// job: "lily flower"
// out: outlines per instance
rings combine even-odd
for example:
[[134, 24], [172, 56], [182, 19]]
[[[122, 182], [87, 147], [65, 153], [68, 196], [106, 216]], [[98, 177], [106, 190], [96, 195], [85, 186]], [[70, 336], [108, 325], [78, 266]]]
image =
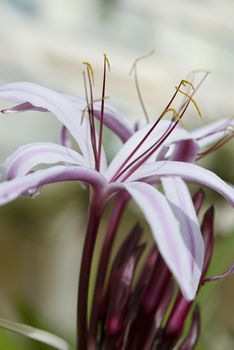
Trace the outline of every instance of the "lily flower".
[[[22, 82], [8, 84], [0, 87], [0, 98], [17, 102], [16, 106], [0, 111], [6, 115], [29, 110], [48, 111], [55, 115], [62, 125], [61, 144], [46, 142], [37, 142], [22, 146], [7, 158], [1, 169], [2, 182], [0, 184], [0, 205], [6, 204], [23, 194], [34, 196], [42, 186], [62, 181], [78, 181], [88, 184], [91, 189], [90, 213], [81, 265], [78, 307], [78, 325], [80, 350], [87, 349], [87, 295], [92, 258], [99, 225], [105, 206], [112, 197], [120, 198], [119, 213], [123, 208], [129, 196], [132, 198], [142, 211], [150, 227], [159, 252], [169, 270], [177, 282], [185, 299], [190, 302], [195, 298], [201, 279], [204, 261], [204, 243], [196, 212], [186, 183], [194, 183], [212, 188], [224, 197], [234, 207], [234, 189], [211, 171], [194, 164], [195, 160], [207, 154], [213, 148], [203, 151], [204, 147], [226, 141], [227, 137], [233, 134], [233, 120], [227, 119], [190, 133], [178, 125], [190, 102], [195, 103], [192, 97], [186, 94], [188, 101], [183, 110], [179, 114], [171, 107], [171, 103], [186, 82], [182, 81], [168, 105], [157, 120], [134, 132], [115, 109], [105, 103], [105, 75], [108, 62], [105, 57], [102, 101], [94, 102], [91, 86], [92, 72], [90, 67], [87, 63], [87, 74], [90, 90], [86, 101], [77, 97], [61, 94], [34, 83]], [[102, 134], [103, 124], [111, 129], [124, 143], [108, 166], [102, 142]], [[72, 149], [68, 146], [67, 131], [74, 138], [80, 151]], [[165, 114], [173, 112], [173, 120], [162, 120]], [[99, 131], [95, 126], [95, 118], [100, 121]], [[88, 110], [88, 118], [83, 118], [84, 109]], [[162, 184], [163, 192], [155, 186]], [[117, 218], [116, 226], [119, 221], [118, 214], [114, 213]]]

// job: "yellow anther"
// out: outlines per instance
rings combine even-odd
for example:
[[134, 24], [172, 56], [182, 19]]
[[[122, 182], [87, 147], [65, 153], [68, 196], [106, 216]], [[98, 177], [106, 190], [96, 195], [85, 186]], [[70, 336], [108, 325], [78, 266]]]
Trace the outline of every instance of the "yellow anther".
[[94, 85], [94, 70], [91, 64], [87, 61], [83, 61], [83, 64], [86, 65], [88, 71], [92, 78], [93, 83]]
[[188, 98], [194, 105], [201, 119], [202, 119], [202, 116], [201, 111], [198, 106], [194, 99], [187, 93], [183, 91], [177, 87], [175, 87], [178, 92], [179, 92]]
[[163, 117], [163, 116], [169, 112], [172, 112], [173, 114], [172, 121], [176, 123], [178, 122], [181, 126], [183, 126], [182, 119], [179, 113], [173, 108], [170, 108], [166, 109], [162, 112], [161, 117], [162, 119]]
[[169, 109], [165, 109], [162, 113], [160, 117], [162, 118], [163, 116], [169, 112], [172, 112], [173, 114], [173, 121], [175, 120], [179, 120], [180, 118], [180, 116], [177, 111], [173, 108], [167, 108]]
[[110, 70], [110, 62], [107, 56], [107, 54], [103, 53], [105, 63], [106, 61], [108, 68], [109, 72]]
[[191, 86], [193, 90], [195, 89], [193, 84], [187, 80], [183, 79], [181, 82], [182, 85], [186, 87], [186, 85], [187, 85]]

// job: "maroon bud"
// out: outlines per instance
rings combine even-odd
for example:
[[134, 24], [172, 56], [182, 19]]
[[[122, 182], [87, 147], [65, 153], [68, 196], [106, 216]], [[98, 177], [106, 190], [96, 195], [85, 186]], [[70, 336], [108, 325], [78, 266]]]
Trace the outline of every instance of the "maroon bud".
[[141, 299], [139, 307], [137, 310], [137, 315], [132, 323], [131, 328], [129, 334], [129, 341], [128, 348], [138, 350], [145, 349], [146, 345], [153, 342], [155, 335], [157, 331], [156, 318], [158, 310], [160, 309], [161, 303], [168, 291], [167, 288], [171, 280], [171, 274], [161, 256], [158, 255], [154, 265], [154, 268], [148, 281], [148, 285], [145, 289]]
[[160, 302], [166, 288], [171, 277], [171, 274], [168, 268], [163, 259], [159, 256], [156, 262], [156, 265], [150, 281], [142, 301], [142, 306], [145, 312], [148, 313], [155, 312]]
[[139, 277], [136, 284], [133, 295], [132, 296], [130, 302], [130, 304], [134, 305], [134, 311], [136, 311], [137, 307], [138, 307], [142, 297], [149, 282], [152, 276], [155, 266], [159, 254], [155, 246], [154, 246], [147, 257]]
[[138, 261], [142, 254], [145, 247], [144, 243], [143, 245], [138, 246], [135, 250], [131, 255], [126, 257], [121, 267], [117, 273], [114, 285], [113, 285], [110, 297], [110, 302], [108, 308], [106, 321], [105, 328], [106, 332], [110, 335], [114, 335], [120, 332], [122, 328], [127, 307], [131, 291], [133, 277]]
[[200, 332], [200, 311], [198, 306], [196, 306], [193, 312], [193, 314], [191, 324], [186, 337], [185, 338], [183, 342], [180, 346], [178, 350], [191, 350], [195, 349], [199, 336]]
[[193, 198], [192, 198], [196, 213], [198, 214], [201, 208], [205, 195], [204, 191], [201, 189], [197, 191], [193, 196]]
[[126, 256], [129, 256], [135, 249], [143, 233], [143, 230], [141, 226], [137, 223], [132, 229], [122, 244], [117, 253], [114, 261], [112, 267], [112, 271], [116, 270], [122, 263]]
[[[145, 336], [144, 343], [142, 343], [142, 348], [145, 349], [150, 349], [154, 348], [153, 343], [158, 340], [160, 341], [162, 331], [160, 327], [162, 322], [164, 318], [168, 307], [172, 299], [173, 293], [173, 283], [171, 280], [168, 285], [157, 310], [155, 314], [152, 318], [152, 322], [150, 324]], [[156, 349], [161, 349], [161, 344], [160, 347], [156, 347]]]
[[171, 280], [168, 285], [165, 292], [161, 302], [155, 315], [155, 328], [159, 328], [163, 320], [166, 313], [167, 309], [169, 305], [172, 300], [174, 289], [172, 280]]
[[143, 233], [143, 230], [139, 224], [136, 224], [132, 229], [120, 247], [116, 255], [114, 262], [113, 262], [108, 283], [105, 295], [103, 302], [101, 314], [105, 314], [107, 305], [107, 300], [109, 300], [112, 289], [114, 284], [115, 284], [118, 272], [126, 258], [127, 257], [131, 255], [132, 253], [136, 248]]
[[165, 330], [164, 335], [165, 339], [173, 345], [177, 342], [178, 338], [181, 336], [184, 324], [188, 314], [192, 305], [192, 302], [187, 301], [184, 297], [181, 292], [179, 292], [175, 302], [171, 311], [169, 317], [165, 326]]
[[214, 243], [214, 208], [212, 205], [206, 212], [204, 215], [201, 227], [202, 234], [203, 236], [205, 248], [205, 254], [203, 266], [202, 279], [206, 273], [207, 270], [212, 256]]
[[129, 344], [128, 342], [129, 334], [131, 330], [132, 325], [138, 315], [140, 304], [143, 296], [150, 280], [155, 267], [155, 264], [159, 254], [155, 246], [151, 250], [146, 259], [144, 265], [136, 283], [136, 284], [129, 301], [128, 311], [125, 320], [125, 330], [124, 335], [125, 349], [127, 349]]

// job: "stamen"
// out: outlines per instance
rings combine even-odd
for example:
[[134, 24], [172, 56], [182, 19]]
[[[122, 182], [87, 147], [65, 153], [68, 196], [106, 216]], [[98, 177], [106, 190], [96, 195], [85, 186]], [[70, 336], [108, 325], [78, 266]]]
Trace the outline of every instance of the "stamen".
[[92, 67], [90, 63], [88, 62], [84, 62], [82, 63], [86, 65], [89, 85], [90, 95], [90, 103], [88, 99], [87, 84], [85, 72], [83, 72], [84, 81], [85, 89], [86, 102], [87, 102], [89, 118], [90, 128], [90, 133], [93, 151], [95, 163], [95, 169], [98, 170], [98, 162], [97, 157], [98, 159], [97, 152], [96, 138], [95, 125], [94, 119], [93, 102], [92, 79], [94, 82], [94, 72]]
[[[153, 149], [154, 151], [154, 153], [157, 149], [162, 143], [162, 139], [164, 143], [165, 137], [164, 139], [165, 135], [169, 136], [172, 123], [171, 123], [163, 135], [147, 150], [140, 155], [124, 168], [122, 168], [120, 172], [117, 172], [113, 178], [112, 177], [111, 181], [115, 181], [118, 179], [130, 168], [139, 160], [146, 155]], [[181, 118], [178, 114], [176, 110], [173, 108], [169, 108], [162, 113], [162, 116], [169, 112], [173, 112], [172, 122], [176, 121], [175, 122], [176, 126], [178, 124]], [[174, 115], [176, 115], [176, 119], [174, 121]], [[171, 130], [172, 131], [174, 128]]]
[[[110, 182], [115, 181], [118, 175], [124, 167], [132, 157], [137, 150], [138, 150], [148, 137], [153, 131], [156, 128], [160, 121], [167, 112], [170, 106], [178, 93], [176, 90], [171, 99], [161, 114], [144, 137], [143, 138], [133, 150], [130, 154], [117, 171], [110, 181]], [[181, 116], [182, 117], [187, 108], [190, 101], [188, 101], [187, 104], [184, 109]], [[179, 88], [182, 84], [182, 80], [179, 85]]]
[[101, 157], [102, 138], [103, 134], [103, 130], [104, 112], [105, 95], [106, 79], [106, 68], [107, 66], [110, 71], [110, 63], [108, 59], [106, 54], [104, 54], [104, 67], [103, 80], [102, 93], [101, 112], [100, 119], [99, 138], [98, 153], [97, 157], [98, 167], [97, 171], [98, 170], [100, 169]]
[[87, 84], [85, 72], [83, 70], [82, 74], [83, 72], [83, 79], [85, 91], [86, 107], [83, 111], [80, 124], [84, 123], [83, 122], [84, 116], [86, 111], [87, 111], [89, 115], [89, 104], [88, 99]]
[[[138, 157], [139, 161], [139, 162], [135, 164], [135, 165], [126, 175], [121, 181], [122, 182], [124, 182], [130, 175], [134, 173], [134, 171], [138, 168], [155, 152], [163, 143], [176, 127], [183, 116], [190, 102], [190, 100], [189, 100], [184, 108], [184, 109], [179, 116], [179, 118], [176, 118], [176, 121], [172, 127], [170, 125], [167, 130], [161, 138], [152, 146], [140, 156]], [[141, 158], [144, 156], [144, 155], [146, 156], [142, 159], [139, 158]], [[173, 108], [172, 110], [177, 113]], [[125, 171], [122, 172], [122, 173], [123, 174]], [[135, 160], [134, 162], [131, 163], [135, 163]]]
[[[92, 108], [91, 107], [90, 103], [89, 105], [85, 105], [87, 106], [82, 110], [82, 113], [80, 125], [82, 125], [85, 115], [85, 114], [88, 110], [88, 108]], [[102, 98], [97, 98], [99, 99], [95, 99], [93, 100], [94, 106], [96, 102], [101, 102], [102, 100]], [[104, 98], [105, 100], [110, 99], [110, 96], [105, 96]]]
[[94, 70], [91, 64], [87, 61], [83, 61], [83, 64], [86, 65], [88, 73], [92, 78], [92, 83], [94, 86]]
[[[131, 169], [121, 181], [122, 182], [123, 182], [139, 168], [146, 160], [150, 158], [153, 154], [163, 143], [172, 132], [178, 124], [179, 123], [179, 119], [169, 130], [162, 136], [156, 144], [152, 146], [140, 156], [138, 158], [139, 162], [135, 164], [135, 166]], [[145, 156], [142, 160], [141, 158], [145, 155]], [[133, 162], [135, 163], [135, 161]]]
[[[173, 108], [170, 108], [170, 106], [173, 101], [178, 93], [184, 91], [180, 90], [181, 85], [185, 86], [187, 84], [191, 86], [191, 83], [185, 80], [181, 80], [179, 85], [171, 99], [168, 104], [159, 117], [147, 133], [143, 138], [133, 150], [127, 158], [119, 168], [110, 181], [110, 182], [115, 181], [122, 175], [134, 164], [135, 165], [126, 176], [123, 181], [127, 178], [142, 164], [157, 150], [170, 134], [176, 126], [180, 121], [188, 107], [191, 100], [195, 105], [199, 112], [199, 116], [201, 114], [200, 110], [197, 105], [193, 98], [189, 95], [185, 93], [188, 98], [188, 100], [180, 114]], [[147, 150], [142, 154], [126, 166], [126, 165], [135, 153], [142, 145], [158, 124], [160, 121], [168, 111], [172, 111], [174, 115], [172, 121], [175, 120], [175, 124], [170, 128], [170, 126], [161, 138], [153, 145]], [[136, 162], [139, 160], [138, 164]], [[139, 159], [144, 158], [141, 160]]]
[[110, 72], [110, 62], [107, 56], [108, 55], [104, 53], [104, 55], [103, 53], [105, 63], [107, 63], [108, 69]]
[[146, 109], [141, 92], [139, 83], [138, 78], [137, 69], [137, 65], [139, 61], [147, 58], [154, 54], [154, 50], [151, 51], [151, 52], [143, 56], [138, 57], [134, 62], [131, 69], [129, 74], [131, 75], [134, 71], [134, 79], [137, 92], [138, 97], [147, 123], [151, 122], [150, 121], [149, 116]]
[[181, 82], [184, 87], [188, 86], [187, 85], [191, 86], [193, 90], [195, 90], [194, 86], [190, 81], [183, 79], [182, 82]]
[[175, 87], [178, 92], [179, 92], [188, 98], [194, 105], [201, 119], [202, 119], [202, 116], [201, 111], [198, 106], [196, 102], [192, 97], [193, 96], [191, 96], [187, 93], [183, 91], [177, 87]]
[[[185, 80], [188, 82], [189, 77], [192, 76], [190, 80], [192, 79], [192, 80], [189, 85], [191, 86], [192, 83], [193, 88], [194, 88], [192, 93], [190, 96], [193, 97], [196, 92], [200, 87], [207, 77], [210, 72], [209, 71], [195, 70], [197, 71], [193, 71], [189, 74], [187, 79]], [[193, 81], [193, 76], [199, 73], [204, 73], [204, 75], [195, 88], [194, 87]], [[178, 108], [178, 112], [180, 113], [182, 109], [183, 109], [187, 102], [187, 98], [185, 95], [184, 100], [181, 104], [182, 105]], [[189, 90], [188, 91], [189, 93]]]

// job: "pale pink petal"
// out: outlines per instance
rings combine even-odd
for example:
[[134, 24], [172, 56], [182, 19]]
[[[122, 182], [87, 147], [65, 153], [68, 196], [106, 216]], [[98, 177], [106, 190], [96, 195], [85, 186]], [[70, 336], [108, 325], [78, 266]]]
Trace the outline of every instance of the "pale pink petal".
[[200, 227], [191, 196], [189, 191], [186, 185], [182, 179], [178, 177], [162, 177], [161, 180], [163, 187], [164, 192], [167, 198], [173, 212], [179, 223], [180, 227], [180, 231], [186, 245], [191, 253], [191, 259], [190, 264], [192, 267], [192, 272], [194, 279], [198, 278], [197, 279], [199, 283], [203, 267], [204, 255], [204, 244]]
[[48, 110], [44, 108], [40, 107], [33, 106], [31, 103], [27, 102], [23, 103], [21, 103], [12, 107], [9, 107], [1, 110], [1, 113], [6, 114], [12, 114], [20, 112], [24, 112], [33, 110], [35, 111], [48, 112]]
[[199, 147], [205, 147], [217, 142], [226, 136], [230, 134], [230, 129], [231, 127], [233, 131], [234, 125], [234, 119], [232, 118], [226, 118], [214, 122], [197, 129], [191, 131], [191, 135], [196, 139], [199, 145]]
[[206, 169], [194, 164], [184, 162], [170, 161], [159, 161], [155, 163], [144, 164], [138, 169], [129, 177], [127, 181], [138, 181], [144, 179], [148, 182], [156, 182], [160, 181], [160, 176], [178, 176], [189, 182], [194, 183], [200, 184], [211, 188], [222, 195], [233, 207], [234, 205], [234, 188], [228, 184], [220, 178], [214, 173]]
[[[106, 103], [105, 102], [104, 111], [104, 119], [103, 121], [106, 127], [113, 131], [124, 143], [133, 135], [133, 132], [126, 122], [122, 117], [119, 112], [114, 109], [113, 107]], [[47, 112], [47, 109], [39, 107], [36, 107], [30, 103], [27, 102], [8, 108], [2, 110], [2, 113], [9, 114], [19, 112], [23, 112], [31, 110]], [[62, 94], [72, 102], [77, 109], [83, 112], [87, 106], [85, 99], [79, 97], [68, 95]], [[101, 103], [95, 102], [94, 105], [94, 115], [99, 121], [101, 114]]]
[[45, 143], [34, 143], [22, 146], [17, 149], [13, 154], [8, 157], [2, 167], [2, 171], [4, 171], [4, 178], [8, 180], [17, 176], [21, 176], [26, 174], [30, 171], [36, 166], [42, 164], [49, 164], [64, 163], [82, 166], [88, 166], [84, 159], [80, 154], [69, 148], [58, 145], [51, 143]]
[[[106, 127], [107, 127], [111, 130], [124, 142], [126, 142], [133, 134], [133, 132], [125, 120], [119, 112], [112, 106], [108, 103], [105, 102], [104, 107], [104, 119], [103, 121]], [[66, 97], [70, 99], [74, 104], [82, 110], [84, 110], [87, 106], [86, 100], [80, 97], [75, 96], [71, 95], [66, 95]], [[99, 120], [100, 120], [101, 112], [101, 102], [94, 102], [94, 116]]]
[[70, 148], [71, 147], [71, 143], [69, 137], [68, 131], [66, 127], [64, 126], [62, 126], [60, 134], [60, 142], [62, 146]]
[[80, 123], [82, 114], [81, 110], [77, 109], [69, 99], [58, 93], [45, 87], [33, 83], [25, 82], [19, 82], [4, 85], [0, 87], [0, 98], [20, 102], [27, 102], [36, 107], [48, 110], [54, 114], [62, 124], [66, 126], [70, 133], [76, 140], [83, 154], [92, 166], [94, 163], [93, 154], [89, 134], [89, 127], [87, 123]]
[[176, 279], [186, 299], [191, 300], [195, 297], [198, 286], [200, 275], [200, 268], [197, 264], [197, 260], [193, 260], [193, 252], [184, 238], [181, 230], [179, 221], [177, 220], [164, 195], [162, 194], [152, 186], [145, 183], [136, 182], [134, 183], [127, 183], [123, 185], [143, 212], [151, 228], [153, 236], [157, 244], [159, 250], [166, 263]]
[[80, 181], [91, 185], [100, 192], [105, 190], [106, 182], [103, 176], [95, 170], [82, 168], [77, 166], [73, 167], [61, 166], [55, 166], [45, 170], [39, 170], [33, 173], [29, 174], [25, 176], [17, 177], [11, 180], [0, 183], [0, 205], [5, 204], [13, 200], [22, 194], [39, 187], [48, 184], [66, 181]]
[[173, 149], [169, 158], [171, 160], [189, 162], [193, 162], [197, 159], [196, 158], [199, 148], [198, 143], [193, 140], [194, 139], [190, 139], [188, 140], [182, 140], [178, 142], [175, 144]]

